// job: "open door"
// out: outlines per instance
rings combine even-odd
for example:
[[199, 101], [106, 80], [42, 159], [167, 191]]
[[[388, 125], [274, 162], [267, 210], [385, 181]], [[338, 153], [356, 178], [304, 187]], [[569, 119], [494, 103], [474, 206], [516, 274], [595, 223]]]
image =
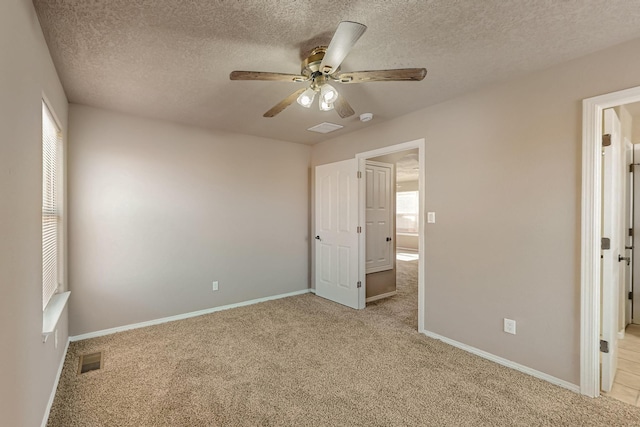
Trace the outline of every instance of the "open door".
[[632, 313], [633, 307], [632, 302], [634, 257], [633, 252], [633, 206], [634, 198], [633, 145], [626, 137], [624, 143], [625, 168], [624, 169], [626, 186], [625, 191], [625, 223], [624, 227], [626, 232], [624, 234], [626, 256], [629, 258], [626, 262], [624, 289], [621, 301], [623, 309], [623, 315], [624, 322], [622, 326], [624, 328], [632, 322]]
[[366, 195], [365, 199], [366, 267], [366, 274], [376, 273], [393, 269], [395, 265], [395, 258], [393, 237], [395, 237], [394, 220], [395, 173], [393, 164], [367, 160], [365, 170], [365, 178]]
[[[637, 161], [640, 161], [640, 145], [635, 144], [633, 148], [634, 167], [633, 168], [633, 189], [634, 195], [633, 222], [633, 236], [640, 236], [640, 193], [640, 166]], [[632, 324], [640, 324], [640, 256], [636, 257], [634, 255], [633, 260], [632, 303]], [[633, 245], [635, 248], [635, 243]]]
[[364, 297], [359, 294], [364, 291], [359, 280], [358, 195], [358, 160], [353, 159], [335, 163], [317, 166], [315, 172], [315, 240], [316, 244], [315, 259], [315, 277], [316, 295], [356, 309], [364, 308]]
[[619, 313], [621, 289], [621, 270], [624, 253], [624, 235], [623, 188], [622, 183], [624, 154], [621, 141], [621, 125], [617, 115], [613, 109], [605, 109], [604, 114], [603, 172], [602, 243], [602, 275], [601, 286], [602, 304], [601, 327], [601, 389], [606, 392], [610, 391], [614, 380], [617, 368], [617, 335], [619, 323]]

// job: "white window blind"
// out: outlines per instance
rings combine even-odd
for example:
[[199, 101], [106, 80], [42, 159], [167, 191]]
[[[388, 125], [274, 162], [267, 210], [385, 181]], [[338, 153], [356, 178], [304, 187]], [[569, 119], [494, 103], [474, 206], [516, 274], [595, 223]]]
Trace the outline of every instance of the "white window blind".
[[58, 287], [58, 237], [60, 225], [59, 192], [59, 173], [60, 167], [59, 162], [61, 146], [61, 133], [51, 113], [43, 101], [42, 106], [42, 134], [43, 156], [43, 193], [42, 216], [42, 246], [43, 268], [43, 311]]

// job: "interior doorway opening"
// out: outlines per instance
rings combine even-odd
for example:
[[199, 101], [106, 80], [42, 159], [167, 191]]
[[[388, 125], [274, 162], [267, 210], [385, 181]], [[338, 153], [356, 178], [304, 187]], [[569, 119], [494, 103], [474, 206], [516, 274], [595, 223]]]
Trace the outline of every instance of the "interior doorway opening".
[[[630, 194], [617, 194], [611, 189], [607, 195], [607, 183], [617, 179], [619, 185], [609, 186], [625, 193], [634, 182], [632, 174], [639, 171], [629, 164], [629, 151], [625, 133], [631, 141], [633, 133], [633, 125], [618, 125], [619, 131], [607, 124], [607, 116], [624, 117], [633, 120], [629, 111], [640, 103], [640, 87], [638, 87], [583, 100], [583, 142], [581, 278], [581, 393], [595, 398], [603, 391], [616, 392], [616, 379], [624, 375], [619, 366], [629, 366], [640, 361], [621, 362], [622, 356], [631, 357], [628, 351], [617, 351], [625, 346], [625, 331], [633, 319], [632, 310], [633, 300], [629, 303], [631, 268], [627, 272], [626, 260], [632, 265], [634, 244], [631, 239], [638, 224], [628, 225], [631, 216], [628, 198]], [[608, 204], [613, 204], [611, 195], [616, 195], [619, 220], [621, 227], [612, 227], [607, 217]], [[620, 173], [607, 164], [607, 151], [611, 152], [610, 139], [618, 132], [616, 163]], [[615, 233], [619, 244], [608, 244], [608, 234]], [[640, 136], [636, 131], [635, 137]]]
[[[363, 284], [367, 307], [383, 310], [414, 329], [424, 332], [424, 180], [424, 139], [413, 141], [356, 155], [364, 178], [382, 180], [382, 174], [375, 175], [373, 166], [367, 172], [367, 162], [374, 166], [379, 165], [392, 165], [394, 171], [393, 182], [389, 198], [393, 210], [390, 236], [383, 236], [384, 233], [366, 233], [366, 226], [360, 236], [361, 259], [360, 263], [361, 279]], [[360, 224], [368, 224], [372, 231], [376, 215], [371, 216], [373, 191], [380, 190], [363, 179], [360, 184]], [[388, 250], [393, 264], [391, 268], [380, 271], [368, 268], [377, 257], [384, 258], [384, 250]], [[368, 238], [376, 238], [380, 240], [374, 244]]]
[[419, 217], [419, 150], [415, 148], [366, 159], [364, 177], [366, 181], [365, 214], [366, 220], [364, 230], [366, 242], [366, 304], [369, 309], [374, 309], [394, 318], [413, 329], [418, 330], [418, 305]]

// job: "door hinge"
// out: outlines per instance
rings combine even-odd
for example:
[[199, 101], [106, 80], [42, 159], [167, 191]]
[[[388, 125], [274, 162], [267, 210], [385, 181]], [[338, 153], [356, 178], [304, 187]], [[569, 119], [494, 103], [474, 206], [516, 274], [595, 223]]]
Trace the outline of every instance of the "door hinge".
[[633, 292], [631, 291], [629, 292], [628, 293], [628, 299], [631, 300], [633, 299]]
[[610, 240], [610, 238], [603, 237], [602, 239], [601, 237], [601, 249], [604, 250], [609, 250], [611, 245]]
[[609, 342], [608, 342], [604, 340], [600, 340], [600, 352], [607, 353], [609, 353]]
[[602, 137], [602, 146], [605, 147], [610, 146], [611, 144], [611, 134], [604, 134]]
[[361, 226], [357, 226], [357, 233], [362, 233], [362, 228]]
[[633, 173], [633, 170], [634, 164], [632, 163], [633, 164], [629, 164], [629, 172], [632, 173]]
[[362, 287], [362, 283], [363, 282], [359, 281], [357, 283], [357, 288], [361, 288]]
[[357, 173], [357, 178], [362, 178], [362, 173], [363, 172], [359, 171]]
[[628, 236], [631, 237], [633, 237], [634, 233], [633, 228], [629, 228], [628, 232]]

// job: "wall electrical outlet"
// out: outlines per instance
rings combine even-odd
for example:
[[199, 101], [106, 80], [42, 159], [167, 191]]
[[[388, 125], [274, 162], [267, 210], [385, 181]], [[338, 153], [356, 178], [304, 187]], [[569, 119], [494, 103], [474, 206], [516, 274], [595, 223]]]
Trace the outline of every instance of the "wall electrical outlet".
[[516, 333], [516, 321], [511, 319], [504, 318], [504, 332], [515, 335]]
[[213, 281], [212, 284], [212, 291], [218, 291], [219, 287], [218, 281]]

